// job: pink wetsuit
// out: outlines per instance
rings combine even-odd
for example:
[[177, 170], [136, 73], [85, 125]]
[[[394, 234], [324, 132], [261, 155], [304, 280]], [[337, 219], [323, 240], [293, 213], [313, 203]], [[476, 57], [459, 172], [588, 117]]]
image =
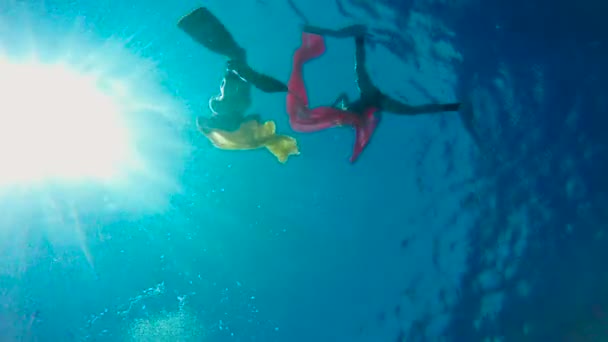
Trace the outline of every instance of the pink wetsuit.
[[322, 36], [303, 32], [301, 45], [294, 54], [292, 71], [288, 86], [290, 90], [287, 96], [287, 111], [289, 115], [289, 121], [292, 129], [298, 132], [314, 132], [334, 127], [348, 125], [353, 126], [356, 131], [356, 138], [350, 162], [354, 162], [369, 142], [379, 120], [374, 114], [378, 109], [372, 107], [367, 109], [361, 114], [350, 112], [327, 106], [312, 108], [308, 108], [308, 99], [304, 83], [302, 70], [305, 63], [322, 55], [325, 51], [325, 44]]

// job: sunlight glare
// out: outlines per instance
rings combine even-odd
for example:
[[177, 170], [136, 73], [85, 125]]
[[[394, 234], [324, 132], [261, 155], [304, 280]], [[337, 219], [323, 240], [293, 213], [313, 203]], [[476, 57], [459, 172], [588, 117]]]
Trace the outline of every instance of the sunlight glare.
[[0, 90], [2, 94], [0, 104], [0, 157], [3, 165], [0, 171], [0, 184], [25, 183], [48, 180], [79, 180], [83, 179], [110, 180], [129, 156], [129, 142], [128, 131], [121, 117], [122, 113], [119, 104], [103, 88], [102, 80], [93, 74], [86, 74], [70, 69], [68, 65], [56, 64], [44, 64], [34, 61], [15, 63], [0, 58]]
[[60, 19], [48, 15], [47, 9], [32, 2], [8, 2], [9, 11], [0, 12], [0, 213], [0, 276], [18, 277], [26, 273], [39, 259], [52, 257], [59, 264], [77, 262], [80, 254], [95, 275], [95, 254], [92, 246], [129, 232], [122, 224], [119, 231], [112, 230], [122, 221], [137, 220], [149, 214], [158, 215], [171, 210], [176, 195], [182, 191], [180, 176], [192, 147], [185, 133], [190, 122], [185, 108], [156, 60], [140, 51], [136, 40], [121, 36], [100, 34], [96, 29], [96, 17], [77, 16]]

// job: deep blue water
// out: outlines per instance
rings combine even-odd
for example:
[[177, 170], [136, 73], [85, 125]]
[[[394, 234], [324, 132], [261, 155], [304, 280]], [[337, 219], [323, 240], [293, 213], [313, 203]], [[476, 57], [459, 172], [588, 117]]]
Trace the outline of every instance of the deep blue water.
[[[216, 150], [193, 128], [195, 116], [206, 113], [207, 98], [217, 93], [224, 61], [189, 40], [174, 23], [200, 2], [21, 1], [0, 2], [0, 53], [19, 59], [35, 50], [44, 60], [90, 61], [91, 68], [102, 68], [112, 77], [129, 80], [134, 96], [151, 105], [129, 119], [139, 132], [139, 148], [151, 172], [133, 177], [118, 189], [101, 184], [51, 185], [25, 189], [7, 187], [0, 194], [0, 341], [602, 341], [608, 338], [606, 255], [606, 111], [606, 5], [598, 3], [532, 2], [353, 1], [211, 1], [204, 4], [221, 18], [248, 52], [252, 65], [279, 78], [287, 80], [303, 17], [320, 26], [338, 27], [355, 22], [369, 25], [373, 34], [368, 66], [374, 80], [384, 91], [413, 103], [471, 99], [477, 121], [468, 131], [457, 115], [399, 117], [386, 113], [373, 141], [355, 166], [347, 163], [354, 134], [347, 129], [297, 135], [302, 153], [282, 166], [264, 151], [230, 152]], [[311, 105], [329, 104], [341, 90], [355, 96], [352, 40], [328, 39], [326, 55], [305, 67]], [[284, 96], [256, 93], [252, 111], [277, 121], [280, 130], [289, 132]]]

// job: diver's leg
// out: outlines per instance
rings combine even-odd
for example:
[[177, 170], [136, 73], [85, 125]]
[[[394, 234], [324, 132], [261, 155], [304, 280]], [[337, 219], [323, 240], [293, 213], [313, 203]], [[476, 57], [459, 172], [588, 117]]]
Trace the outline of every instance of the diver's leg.
[[208, 49], [214, 52], [234, 60], [245, 60], [245, 52], [243, 48], [239, 46], [231, 34], [215, 15], [210, 12], [207, 8], [200, 7], [181, 18], [178, 22], [177, 26], [185, 32], [194, 40]]
[[366, 66], [366, 58], [365, 41], [363, 36], [357, 36], [355, 39], [355, 64], [356, 80], [359, 91], [363, 99], [364, 98], [371, 99], [376, 97], [380, 92], [373, 83], [367, 71]]
[[298, 132], [314, 132], [338, 126], [348, 125], [355, 126], [361, 121], [356, 114], [347, 112], [333, 107], [319, 107], [312, 109], [308, 108], [308, 99], [306, 89], [303, 78], [303, 68], [305, 63], [323, 54], [325, 47], [323, 37], [315, 34], [303, 33], [301, 46], [294, 52], [292, 71], [289, 81], [289, 92], [287, 96], [287, 111], [289, 115], [289, 121], [292, 129]]
[[366, 30], [365, 26], [359, 25], [353, 25], [337, 30], [328, 29], [309, 25], [305, 25], [303, 29], [306, 32], [324, 36], [328, 36], [340, 38], [355, 37], [355, 68], [358, 88], [362, 95], [370, 95], [378, 92], [371, 80], [365, 66], [366, 62], [365, 39]]
[[292, 121], [302, 117], [306, 117], [308, 112], [308, 100], [306, 88], [303, 77], [303, 68], [305, 63], [320, 56], [325, 50], [325, 46], [323, 38], [317, 35], [306, 33], [302, 33], [302, 41], [301, 45], [295, 52], [293, 57], [292, 69], [288, 84], [289, 90], [287, 97], [287, 111]]
[[414, 106], [408, 105], [391, 98], [383, 94], [382, 94], [380, 98], [380, 109], [384, 111], [394, 113], [392, 114], [407, 115], [411, 115], [426, 114], [446, 112], [456, 111], [460, 108], [460, 103], [436, 104], [429, 104]]
[[250, 67], [243, 61], [232, 60], [234, 61], [229, 61], [229, 68], [244, 80], [250, 83], [257, 88], [267, 93], [288, 92], [288, 88], [286, 84], [272, 77], [258, 72], [254, 70]]
[[355, 143], [350, 161], [354, 164], [369, 143], [380, 121], [381, 114], [376, 112], [381, 109], [383, 95], [377, 87], [373, 83], [366, 69], [366, 59], [365, 40], [363, 35], [355, 36], [355, 68], [357, 85], [362, 98], [355, 104], [351, 107], [361, 115], [361, 123], [355, 126], [356, 132], [356, 138]]
[[459, 107], [460, 103], [442, 104], [430, 104], [418, 106], [412, 106], [402, 103], [387, 96], [380, 92], [378, 88], [373, 83], [366, 69], [366, 58], [365, 41], [363, 36], [357, 36], [355, 39], [356, 48], [355, 53], [355, 68], [357, 79], [357, 84], [362, 98], [368, 100], [373, 106], [374, 102], [379, 109], [391, 112], [397, 114], [404, 114], [409, 115], [429, 113], [434, 113], [450, 111], [457, 111]]

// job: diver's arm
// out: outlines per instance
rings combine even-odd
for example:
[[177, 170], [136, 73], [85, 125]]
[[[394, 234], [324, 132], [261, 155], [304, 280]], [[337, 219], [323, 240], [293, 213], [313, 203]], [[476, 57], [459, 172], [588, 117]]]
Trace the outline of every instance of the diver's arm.
[[311, 25], [307, 24], [303, 26], [303, 31], [306, 32], [324, 36], [339, 38], [347, 38], [361, 36], [365, 36], [367, 32], [366, 26], [362, 25], [352, 25], [336, 30], [318, 27]]
[[392, 112], [390, 113], [401, 115], [411, 115], [426, 114], [446, 112], [456, 111], [460, 108], [460, 103], [436, 104], [429, 104], [414, 106], [408, 105], [391, 98], [383, 94], [380, 102], [380, 106], [383, 111]]

